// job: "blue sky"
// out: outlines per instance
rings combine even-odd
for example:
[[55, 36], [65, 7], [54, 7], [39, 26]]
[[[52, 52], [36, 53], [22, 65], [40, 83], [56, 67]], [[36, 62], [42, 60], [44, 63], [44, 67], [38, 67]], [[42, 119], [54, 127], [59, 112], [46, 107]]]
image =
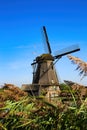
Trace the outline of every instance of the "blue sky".
[[[45, 25], [46, 27], [49, 39], [53, 54], [58, 50], [63, 49], [61, 48], [67, 47], [73, 44], [77, 44], [78, 43], [81, 49], [80, 51], [72, 54], [74, 56], [76, 56], [80, 58], [85, 61], [87, 61], [87, 45], [86, 47], [87, 41], [87, 1], [85, 0], [31, 0], [2, 0], [4, 1], [0, 1], [0, 84], [7, 83], [12, 83], [19, 86], [24, 83], [31, 83], [32, 81], [32, 70], [31, 63], [36, 56], [45, 53], [43, 37], [42, 32], [42, 26]], [[60, 80], [71, 80], [82, 84], [86, 84], [87, 86], [87, 78], [84, 78], [81, 82], [80, 79], [79, 72], [75, 71], [76, 66], [71, 64], [71, 63], [66, 56], [63, 56], [56, 65], [56, 67]]]

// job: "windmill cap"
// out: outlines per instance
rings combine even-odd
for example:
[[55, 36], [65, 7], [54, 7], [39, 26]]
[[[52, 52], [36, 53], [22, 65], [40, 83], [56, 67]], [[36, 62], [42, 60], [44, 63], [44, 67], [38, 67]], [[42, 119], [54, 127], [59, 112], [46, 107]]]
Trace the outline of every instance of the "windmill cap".
[[37, 63], [38, 62], [41, 61], [52, 60], [53, 62], [54, 59], [52, 55], [50, 54], [43, 54], [39, 56], [36, 58]]

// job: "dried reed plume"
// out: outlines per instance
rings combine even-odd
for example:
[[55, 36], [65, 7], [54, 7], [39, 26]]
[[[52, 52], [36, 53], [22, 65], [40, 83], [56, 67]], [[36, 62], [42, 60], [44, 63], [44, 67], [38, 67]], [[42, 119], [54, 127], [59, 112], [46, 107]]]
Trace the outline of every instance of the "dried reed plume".
[[82, 78], [86, 76], [87, 76], [87, 62], [82, 61], [80, 58], [69, 55], [66, 56], [70, 59], [73, 64], [77, 64], [77, 66], [76, 70], [80, 70], [79, 71], [80, 76], [82, 76]]

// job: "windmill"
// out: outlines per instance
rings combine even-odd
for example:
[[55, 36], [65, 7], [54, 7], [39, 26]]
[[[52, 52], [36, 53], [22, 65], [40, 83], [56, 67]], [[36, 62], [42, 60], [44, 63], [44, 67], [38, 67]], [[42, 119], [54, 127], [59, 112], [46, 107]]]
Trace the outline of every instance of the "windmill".
[[48, 53], [40, 55], [41, 56], [36, 57], [32, 64], [31, 64], [33, 67], [34, 68], [33, 73], [33, 82], [31, 83], [35, 84], [48, 85], [52, 85], [50, 84], [55, 83], [57, 86], [59, 83], [58, 78], [55, 70], [54, 65], [62, 56], [75, 52], [80, 50], [80, 49], [77, 45], [71, 46], [73, 47], [66, 48], [59, 52], [58, 53], [58, 54], [54, 56], [53, 57], [52, 52], [48, 38], [47, 33], [45, 26], [43, 26], [43, 29], [46, 41], [46, 45], [48, 49]]
[[[48, 52], [39, 56], [38, 56], [34, 59], [32, 64], [31, 64], [33, 67], [33, 77], [31, 89], [34, 92], [33, 90], [39, 91], [40, 89], [40, 87], [48, 87], [53, 85], [57, 86], [59, 85], [59, 81], [57, 76], [56, 71], [54, 66], [61, 57], [66, 55], [80, 50], [81, 49], [77, 46], [79, 45], [74, 45], [72, 46], [59, 51], [55, 56], [52, 55], [52, 51], [49, 41], [47, 34], [47, 32], [45, 26], [43, 26], [43, 30], [46, 42], [46, 47], [47, 45]], [[32, 87], [33, 85], [33, 89]]]

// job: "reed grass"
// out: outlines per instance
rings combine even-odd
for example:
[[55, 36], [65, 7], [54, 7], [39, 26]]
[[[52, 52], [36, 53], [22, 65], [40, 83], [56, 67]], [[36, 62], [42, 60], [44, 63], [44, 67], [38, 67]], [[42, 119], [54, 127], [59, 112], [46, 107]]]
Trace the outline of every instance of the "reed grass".
[[[70, 105], [65, 104], [67, 103], [62, 102], [61, 105], [58, 104], [54, 105], [53, 103], [47, 102], [44, 98], [36, 97], [38, 98], [28, 96], [24, 96], [18, 101], [10, 100], [12, 99], [6, 100], [4, 102], [4, 106], [1, 106], [0, 109], [0, 130], [87, 130], [87, 98], [84, 99], [78, 107], [77, 100], [78, 99], [76, 99], [73, 91], [67, 86], [66, 89], [71, 95], [73, 100], [74, 105], [73, 106], [70, 102]], [[60, 100], [62, 101], [62, 99]]]

